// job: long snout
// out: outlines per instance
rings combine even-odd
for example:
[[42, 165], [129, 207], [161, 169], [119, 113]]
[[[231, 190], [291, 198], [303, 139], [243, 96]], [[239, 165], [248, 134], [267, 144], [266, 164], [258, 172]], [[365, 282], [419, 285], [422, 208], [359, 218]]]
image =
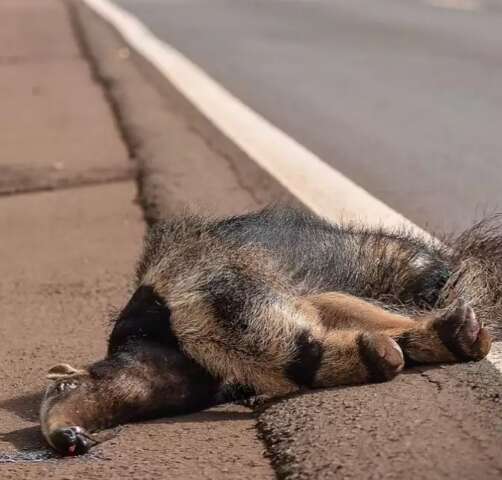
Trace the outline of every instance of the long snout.
[[53, 448], [63, 455], [81, 455], [87, 453], [89, 449], [98, 443], [84, 428], [77, 426], [68, 426], [66, 427], [58, 428], [49, 433], [47, 440]]
[[82, 455], [99, 442], [89, 432], [89, 427], [93, 427], [88, 421], [87, 415], [83, 414], [86, 409], [77, 408], [74, 403], [81, 403], [81, 399], [61, 399], [54, 396], [49, 389], [41, 405], [40, 414], [41, 429], [43, 435], [50, 446], [63, 455]]
[[84, 427], [77, 425], [71, 419], [67, 419], [59, 412], [48, 411], [42, 405], [41, 414], [41, 428], [43, 435], [50, 446], [63, 455], [80, 455], [85, 453], [98, 442], [93, 441], [91, 436]]

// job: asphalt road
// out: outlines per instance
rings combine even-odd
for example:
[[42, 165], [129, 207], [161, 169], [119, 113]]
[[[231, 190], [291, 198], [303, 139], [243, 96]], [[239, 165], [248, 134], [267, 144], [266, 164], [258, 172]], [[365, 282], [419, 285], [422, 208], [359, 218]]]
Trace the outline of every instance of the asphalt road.
[[[135, 199], [137, 192], [133, 171], [139, 166], [132, 161], [101, 86], [92, 72], [78, 29], [73, 29], [64, 1], [58, 0], [4, 0], [0, 2], [0, 186], [0, 339], [0, 480], [95, 480], [138, 479], [229, 480], [274, 479], [274, 473], [254, 429], [255, 417], [243, 406], [222, 406], [193, 415], [126, 426], [119, 435], [86, 456], [62, 459], [48, 450], [40, 431], [38, 415], [47, 369], [63, 360], [82, 366], [103, 357], [110, 328], [109, 307], [123, 305], [129, 297], [134, 263], [141, 247], [144, 228], [143, 213]], [[163, 110], [155, 115], [150, 107], [146, 118], [141, 119], [142, 133], [148, 133], [152, 119], [184, 143], [157, 144], [163, 153], [183, 160], [183, 155], [207, 157], [207, 149], [198, 153], [185, 124]], [[150, 87], [143, 82], [143, 89], [129, 77], [138, 102], [145, 107]], [[176, 204], [187, 191], [171, 191], [170, 205]], [[226, 182], [231, 174], [219, 168], [220, 178]], [[122, 65], [112, 45], [112, 60]], [[149, 139], [150, 159], [156, 145]], [[152, 101], [161, 110], [158, 94]], [[241, 195], [241, 202], [252, 201]]]
[[151, 28], [154, 33], [182, 52], [243, 101], [363, 187], [418, 224], [433, 231], [460, 230], [482, 214], [502, 208], [502, 14], [502, 3], [492, 0], [318, 0], [115, 0], [127, 8]]
[[[128, 425], [115, 438], [82, 457], [61, 459], [48, 452], [38, 426], [38, 409], [48, 367], [61, 360], [83, 365], [102, 356], [110, 327], [106, 313], [111, 305], [120, 306], [127, 300], [132, 272], [146, 220], [182, 209], [188, 203], [222, 215], [239, 212], [281, 199], [292, 200], [281, 186], [225, 142], [221, 135], [196, 116], [175, 90], [154, 75], [135, 54], [125, 55], [124, 44], [110, 27], [76, 1], [68, 17], [61, 0], [6, 0], [0, 3], [0, 127], [0, 139], [4, 149], [0, 159], [0, 226], [0, 257], [3, 269], [0, 281], [0, 337], [6, 340], [0, 349], [0, 479], [58, 479], [79, 478], [92, 480], [133, 478], [232, 479], [329, 479], [333, 478], [499, 479], [502, 472], [500, 441], [502, 429], [502, 378], [490, 362], [406, 371], [391, 383], [311, 392], [272, 402], [253, 412], [241, 406], [229, 405], [187, 416]], [[265, 444], [256, 436], [256, 420]]]
[[[477, 363], [408, 370], [390, 383], [324, 390], [278, 399], [257, 408], [257, 424], [277, 477], [284, 480], [331, 479], [452, 479], [499, 479], [502, 472], [502, 459], [499, 453], [502, 428], [502, 376], [489, 361]], [[111, 102], [123, 128], [123, 134], [140, 169], [141, 204], [148, 219], [180, 209], [180, 202], [217, 214], [226, 214], [253, 208], [282, 197], [281, 186], [267, 178], [251, 161], [231, 148], [219, 132], [194, 113], [192, 108], [164, 78], [133, 53], [126, 62], [117, 53], [123, 50], [123, 41], [84, 8], [79, 8], [83, 31], [98, 77], [105, 80]], [[238, 478], [247, 475], [262, 479], [261, 472], [267, 472], [267, 464], [258, 458], [260, 450], [251, 436], [244, 437], [245, 429], [234, 433], [231, 441], [234, 448], [222, 461], [222, 467], [242, 465]], [[170, 442], [159, 456], [167, 464], [175, 459]], [[225, 427], [232, 433], [239, 427], [234, 418]], [[213, 442], [208, 442], [201, 451], [214, 452]], [[242, 457], [246, 451], [255, 456], [252, 463]], [[222, 429], [214, 435], [218, 447]], [[183, 446], [189, 437], [184, 436], [180, 442]], [[202, 462], [192, 460], [195, 469]], [[217, 455], [227, 451], [224, 445]], [[211, 428], [222, 427], [218, 421]], [[234, 444], [234, 439], [242, 438], [239, 444]], [[192, 462], [182, 462], [188, 469]], [[172, 425], [180, 425], [175, 417]], [[246, 465], [255, 465], [251, 472]]]

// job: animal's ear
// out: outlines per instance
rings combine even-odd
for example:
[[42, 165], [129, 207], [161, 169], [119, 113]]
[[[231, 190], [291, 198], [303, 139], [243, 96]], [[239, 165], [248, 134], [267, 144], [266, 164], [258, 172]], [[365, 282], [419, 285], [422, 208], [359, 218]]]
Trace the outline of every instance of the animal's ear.
[[62, 363], [51, 367], [47, 373], [47, 378], [52, 380], [56, 380], [64, 378], [73, 377], [71, 376], [86, 374], [87, 372], [86, 370], [80, 369], [75, 368], [68, 364]]

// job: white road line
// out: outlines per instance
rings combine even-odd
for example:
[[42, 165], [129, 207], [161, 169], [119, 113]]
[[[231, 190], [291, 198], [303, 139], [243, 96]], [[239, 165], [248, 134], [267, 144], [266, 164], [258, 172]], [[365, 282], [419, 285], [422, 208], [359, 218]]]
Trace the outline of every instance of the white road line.
[[357, 218], [370, 223], [380, 222], [386, 225], [394, 226], [408, 223], [405, 218], [374, 197], [343, 175], [330, 167], [311, 152], [245, 105], [211, 78], [197, 66], [172, 47], [154, 36], [152, 32], [134, 16], [107, 0], [83, 0], [116, 28], [132, 48], [141, 54], [150, 62], [213, 123], [263, 168], [319, 215], [330, 218]]
[[487, 358], [500, 373], [502, 373], [502, 342], [494, 342], [491, 348], [491, 350]]
[[[421, 235], [431, 238], [428, 234], [323, 161], [292, 138], [244, 104], [178, 51], [158, 38], [141, 22], [133, 15], [108, 0], [81, 0], [115, 28], [122, 36], [129, 46], [143, 56], [154, 66], [220, 130], [266, 171], [317, 214], [336, 221], [342, 218], [356, 219], [369, 224], [381, 224], [392, 228], [404, 225]], [[490, 360], [502, 374], [501, 343], [493, 349]]]

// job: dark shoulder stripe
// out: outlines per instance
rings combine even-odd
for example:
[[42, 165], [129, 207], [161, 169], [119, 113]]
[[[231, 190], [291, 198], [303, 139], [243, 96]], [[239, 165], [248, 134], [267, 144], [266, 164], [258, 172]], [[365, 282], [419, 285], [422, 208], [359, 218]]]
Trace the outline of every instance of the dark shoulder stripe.
[[178, 343], [176, 337], [172, 331], [171, 324], [171, 312], [165, 300], [155, 291], [154, 287], [147, 285], [142, 285], [135, 292], [116, 320], [113, 330], [109, 338], [109, 353], [112, 353], [131, 340], [140, 339], [144, 339], [156, 342], [171, 347], [178, 347]]
[[285, 375], [299, 386], [312, 387], [317, 373], [319, 369], [324, 351], [323, 347], [320, 341], [314, 338], [308, 330], [304, 330], [297, 335], [295, 341], [295, 353], [294, 357], [290, 362], [285, 369]]
[[357, 338], [357, 343], [358, 351], [362, 361], [368, 372], [369, 375], [368, 382], [382, 382], [386, 381], [390, 378], [383, 365], [382, 360], [377, 351], [372, 344], [371, 336], [370, 338], [365, 333], [361, 333]]

